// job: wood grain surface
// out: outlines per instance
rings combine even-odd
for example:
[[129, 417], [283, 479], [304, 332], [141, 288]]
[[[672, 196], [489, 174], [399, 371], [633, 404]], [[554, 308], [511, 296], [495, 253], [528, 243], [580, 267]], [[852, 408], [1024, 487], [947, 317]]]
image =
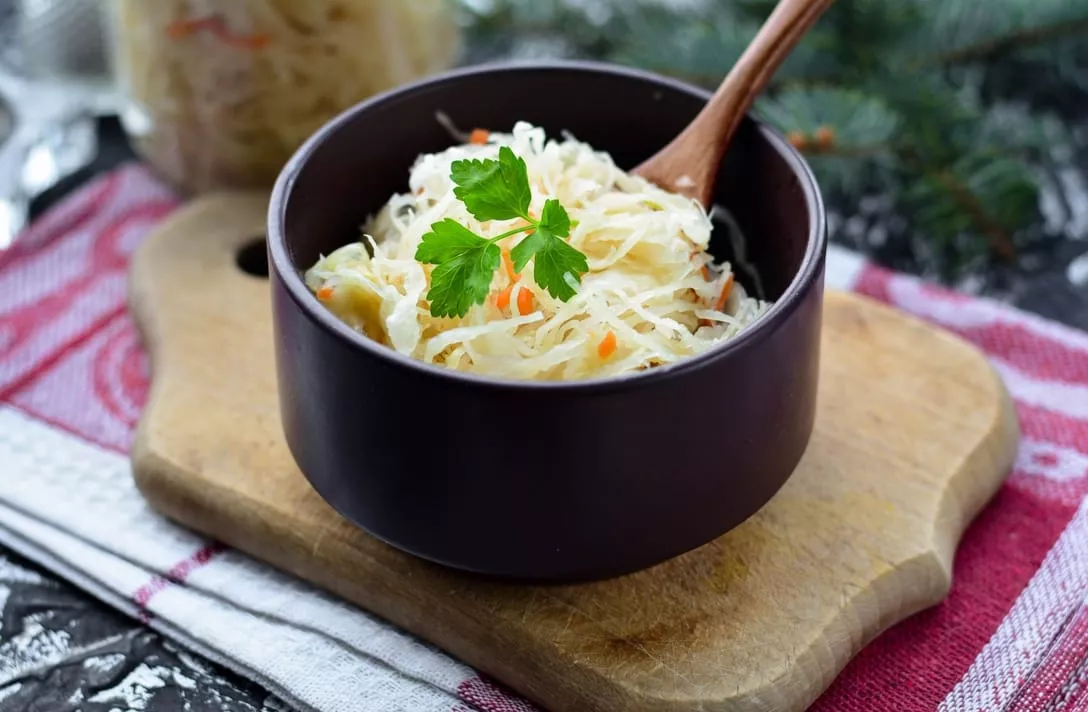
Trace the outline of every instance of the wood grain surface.
[[140, 491], [165, 515], [344, 597], [433, 643], [555, 712], [793, 711], [806, 709], [861, 647], [888, 626], [943, 599], [949, 587], [955, 548], [965, 527], [993, 495], [1011, 466], [1019, 434], [1010, 400], [995, 372], [973, 347], [910, 317], [853, 295], [831, 292], [826, 295], [818, 414], [814, 436], [794, 476], [774, 499], [739, 528], [695, 551], [639, 573], [593, 584], [542, 587], [494, 583], [444, 569], [393, 550], [343, 520], [318, 497], [298, 471], [280, 434], [267, 281], [243, 273], [235, 266], [238, 249], [263, 234], [266, 204], [264, 195], [224, 195], [200, 199], [174, 214], [138, 251], [131, 270], [131, 304], [152, 358], [153, 386], [132, 453]]

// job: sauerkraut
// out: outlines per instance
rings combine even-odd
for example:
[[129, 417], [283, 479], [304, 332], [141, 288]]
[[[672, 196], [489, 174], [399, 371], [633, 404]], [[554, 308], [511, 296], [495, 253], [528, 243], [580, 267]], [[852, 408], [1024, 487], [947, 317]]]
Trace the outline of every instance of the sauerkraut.
[[173, 184], [191, 193], [226, 188], [270, 187], [285, 162], [301, 143], [333, 116], [371, 95], [452, 66], [460, 51], [459, 29], [448, 0], [111, 0], [116, 72], [126, 101], [120, 116], [139, 153]]
[[[361, 333], [409, 357], [447, 368], [500, 378], [542, 380], [570, 380], [620, 375], [672, 363], [705, 351], [745, 330], [770, 304], [746, 293], [728, 262], [716, 262], [707, 250], [714, 223], [698, 202], [664, 190], [617, 167], [608, 155], [570, 136], [549, 139], [542, 129], [520, 121], [509, 134], [490, 133], [486, 144], [463, 143], [434, 154], [421, 155], [410, 170], [407, 193], [394, 195], [363, 229], [362, 239], [321, 257], [304, 275], [307, 285], [336, 316]], [[567, 302], [556, 300], [533, 280], [533, 262], [517, 276], [509, 269], [496, 270], [488, 299], [460, 318], [433, 318], [426, 300], [432, 266], [415, 261], [415, 250], [433, 223], [450, 217], [486, 239], [508, 232], [515, 221], [478, 221], [453, 194], [451, 162], [468, 158], [495, 158], [504, 144], [525, 160], [532, 189], [531, 213], [538, 216], [546, 198], [557, 198], [568, 211], [573, 224], [568, 243], [585, 254], [590, 268]], [[523, 233], [497, 243], [507, 251], [525, 237]]]

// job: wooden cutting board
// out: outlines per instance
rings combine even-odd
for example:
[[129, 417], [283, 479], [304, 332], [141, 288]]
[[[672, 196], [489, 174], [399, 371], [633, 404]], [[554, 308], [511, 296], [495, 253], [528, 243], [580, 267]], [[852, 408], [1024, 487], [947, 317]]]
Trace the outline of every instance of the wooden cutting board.
[[1010, 399], [996, 374], [974, 347], [909, 317], [856, 296], [830, 291], [826, 296], [818, 415], [813, 438], [794, 476], [773, 500], [740, 527], [697, 550], [640, 573], [603, 582], [568, 586], [522, 586], [479, 580], [404, 555], [347, 523], [319, 498], [298, 471], [280, 434], [267, 281], [239, 270], [238, 261], [260, 269], [266, 203], [263, 194], [205, 197], [174, 214], [138, 251], [131, 269], [131, 305], [152, 357], [153, 384], [133, 450], [135, 481], [152, 505], [170, 518], [333, 592], [413, 632], [555, 712], [798, 711], [811, 704], [862, 646], [887, 627], [943, 599], [950, 585], [954, 551], [965, 528], [999, 487], [1013, 460], [1019, 433]]

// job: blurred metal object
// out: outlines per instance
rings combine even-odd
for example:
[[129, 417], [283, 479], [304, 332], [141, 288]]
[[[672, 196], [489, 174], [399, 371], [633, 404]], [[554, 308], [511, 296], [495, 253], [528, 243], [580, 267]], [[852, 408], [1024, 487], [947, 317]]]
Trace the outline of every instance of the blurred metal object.
[[101, 111], [111, 111], [114, 95], [107, 46], [106, 20], [103, 0], [7, 0], [7, 17], [0, 18], [0, 68], [12, 75], [37, 85], [49, 85], [52, 89], [81, 94]]
[[[0, 81], [0, 91], [12, 129], [0, 145], [0, 252], [11, 246], [26, 225], [31, 200], [65, 177], [89, 164], [97, 154], [96, 118], [82, 107], [55, 101], [48, 103], [46, 98], [6, 90], [4, 82]], [[24, 111], [25, 105], [8, 104], [7, 97], [15, 95], [15, 101], [35, 102], [33, 112]]]
[[25, 225], [30, 201], [68, 175], [89, 164], [96, 156], [95, 116], [115, 112], [116, 98], [108, 52], [104, 1], [95, 0], [0, 0], [0, 96], [10, 129], [0, 135], [0, 251], [11, 245]]

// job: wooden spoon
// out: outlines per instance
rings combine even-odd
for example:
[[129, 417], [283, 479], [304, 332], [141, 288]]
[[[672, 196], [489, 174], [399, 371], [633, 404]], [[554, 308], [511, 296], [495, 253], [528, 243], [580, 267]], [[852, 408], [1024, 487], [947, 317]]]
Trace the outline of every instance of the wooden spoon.
[[791, 50], [831, 4], [834, 0], [781, 0], [704, 108], [683, 131], [664, 148], [636, 168], [634, 172], [661, 187], [696, 199], [706, 208], [710, 207], [716, 178], [723, 155], [739, 123]]

